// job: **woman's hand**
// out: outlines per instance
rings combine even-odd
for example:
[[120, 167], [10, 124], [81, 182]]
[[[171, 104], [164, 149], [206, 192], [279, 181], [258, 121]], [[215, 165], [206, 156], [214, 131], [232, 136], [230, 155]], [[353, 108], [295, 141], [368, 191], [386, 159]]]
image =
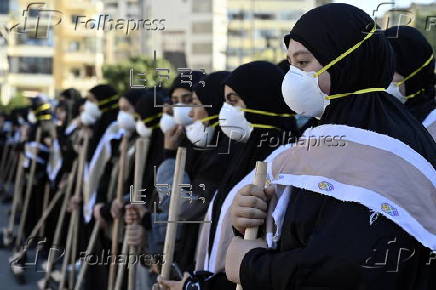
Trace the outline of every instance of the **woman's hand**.
[[263, 224], [267, 214], [268, 201], [274, 193], [274, 189], [272, 186], [265, 189], [251, 184], [245, 186], [240, 190], [238, 192], [232, 203], [231, 210], [231, 221], [233, 226], [242, 234], [244, 234], [246, 228], [259, 226]]
[[129, 204], [124, 208], [126, 209], [124, 217], [125, 223], [129, 225], [132, 224], [139, 224], [141, 220], [145, 214], [147, 210], [146, 208], [140, 205], [137, 205]]
[[183, 278], [181, 281], [163, 280], [161, 276], [158, 276], [158, 282], [160, 287], [159, 288], [163, 290], [163, 289], [168, 290], [182, 290], [185, 282], [189, 275], [186, 271]]
[[126, 229], [127, 241], [127, 242], [129, 246], [139, 247], [145, 244], [145, 230], [143, 226], [141, 225], [136, 224], [127, 225]]
[[104, 228], [107, 227], [107, 223], [105, 219], [101, 216], [101, 209], [104, 205], [104, 203], [97, 203], [94, 207], [93, 214], [94, 212], [94, 217], [96, 221], [100, 221], [100, 225]]
[[239, 237], [233, 237], [232, 240], [227, 249], [225, 265], [225, 269], [226, 275], [228, 280], [236, 283], [240, 283], [240, 278], [239, 273], [241, 264], [246, 253], [255, 248], [267, 248], [266, 242], [262, 239], [252, 240], [245, 240]]
[[169, 150], [177, 150], [183, 138], [184, 134], [184, 127], [181, 125], [176, 125], [174, 128], [168, 131], [164, 134], [164, 149]]
[[114, 200], [111, 205], [111, 214], [114, 219], [117, 219], [121, 217], [123, 208], [124, 208], [124, 203], [117, 200]]

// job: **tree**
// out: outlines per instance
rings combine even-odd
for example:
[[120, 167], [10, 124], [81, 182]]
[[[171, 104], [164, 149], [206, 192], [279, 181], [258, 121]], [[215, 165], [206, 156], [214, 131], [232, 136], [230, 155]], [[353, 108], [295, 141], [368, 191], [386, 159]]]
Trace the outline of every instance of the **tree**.
[[17, 108], [28, 106], [30, 105], [30, 103], [29, 99], [24, 96], [19, 92], [18, 93], [15, 97], [11, 98], [8, 104], [6, 104], [0, 103], [0, 111], [10, 112], [11, 111]]
[[[143, 85], [148, 88], [152, 88], [161, 82], [164, 87], [169, 86], [173, 80], [176, 74], [175, 70], [167, 60], [163, 59], [157, 59], [155, 64], [153, 59], [141, 57], [132, 57], [127, 61], [112, 65], [103, 65], [103, 76], [107, 82], [116, 88], [120, 93], [124, 93], [131, 87], [130, 82], [133, 85]], [[157, 71], [156, 68], [168, 69], [170, 71]], [[165, 76], [169, 76], [169, 79]]]

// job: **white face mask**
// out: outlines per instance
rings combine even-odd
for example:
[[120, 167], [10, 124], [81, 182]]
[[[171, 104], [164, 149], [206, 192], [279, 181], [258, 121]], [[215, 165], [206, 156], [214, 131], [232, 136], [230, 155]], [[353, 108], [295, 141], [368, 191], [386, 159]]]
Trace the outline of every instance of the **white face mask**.
[[390, 94], [394, 96], [396, 98], [401, 102], [404, 104], [407, 100], [407, 99], [400, 91], [400, 87], [394, 83], [390, 83], [390, 84], [386, 91]]
[[31, 123], [36, 123], [37, 121], [37, 119], [35, 115], [32, 111], [29, 111], [27, 115], [27, 120]]
[[165, 133], [172, 129], [177, 125], [173, 117], [170, 115], [166, 113], [163, 113], [163, 114], [160, 121], [160, 127], [163, 133]]
[[95, 123], [96, 122], [96, 118], [94, 116], [90, 115], [92, 114], [88, 111], [85, 110], [81, 112], [80, 117], [81, 122], [86, 126], [89, 126]]
[[149, 138], [151, 136], [152, 132], [153, 129], [145, 126], [144, 122], [140, 121], [137, 121], [136, 124], [136, 132], [142, 137]]
[[290, 69], [286, 74], [282, 83], [282, 93], [286, 104], [294, 111], [298, 114], [308, 117], [321, 117], [325, 108], [330, 102], [329, 100], [325, 100], [326, 94], [323, 93], [319, 87], [318, 82], [318, 77], [314, 77], [315, 72], [309, 72], [303, 71], [292, 65], [290, 65]]
[[130, 114], [124, 111], [119, 111], [117, 119], [118, 124], [119, 128], [121, 128], [128, 131], [133, 131], [135, 128], [135, 121], [134, 117]]
[[[173, 107], [174, 115], [174, 119], [177, 124], [182, 124], [180, 125], [186, 126], [190, 124], [192, 124], [193, 121], [189, 114], [192, 109], [192, 107]], [[180, 103], [175, 104], [178, 105], [184, 105], [186, 104]]]
[[215, 131], [215, 128], [210, 126], [205, 127], [205, 125], [199, 120], [186, 127], [186, 135], [193, 145], [200, 147], [206, 147], [211, 141]]
[[97, 119], [101, 116], [101, 112], [97, 104], [94, 103], [88, 100], [87, 100], [84, 105], [84, 112], [86, 112], [92, 117], [95, 119]]
[[241, 142], [247, 142], [251, 133], [253, 129], [251, 125], [246, 119], [243, 111], [241, 111], [239, 107], [235, 107], [226, 103], [224, 103], [220, 111], [219, 116], [219, 121], [221, 129], [230, 139]]

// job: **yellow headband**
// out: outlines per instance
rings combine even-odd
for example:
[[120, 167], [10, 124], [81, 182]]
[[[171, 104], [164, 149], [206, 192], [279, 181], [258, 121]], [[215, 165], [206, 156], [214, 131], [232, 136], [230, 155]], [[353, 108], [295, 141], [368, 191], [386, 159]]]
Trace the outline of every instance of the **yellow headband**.
[[258, 114], [275, 117], [292, 117], [296, 115], [294, 114], [286, 114], [288, 113], [281, 114], [265, 111], [250, 109], [242, 108], [241, 111]]
[[153, 116], [148, 117], [143, 119], [142, 122], [147, 123], [157, 118], [161, 117], [163, 113], [161, 112], [159, 112], [159, 113]]
[[50, 109], [50, 104], [46, 103], [46, 104], [41, 105], [38, 107], [37, 108], [35, 111], [35, 113], [36, 113], [46, 110]]
[[105, 99], [102, 100], [97, 103], [100, 107], [101, 106], [110, 102], [114, 100], [117, 100], [118, 98], [118, 96], [117, 95], [113, 95], [115, 96]]
[[396, 82], [395, 85], [400, 86], [400, 85], [414, 76], [425, 67], [430, 64], [430, 63], [434, 57], [434, 55], [432, 54], [429, 59], [426, 60], [425, 63], [402, 80], [400, 82]]
[[341, 60], [358, 48], [369, 38], [374, 34], [376, 30], [376, 26], [374, 24], [374, 26], [368, 34], [359, 42], [345, 52], [340, 55], [335, 59], [314, 74], [314, 77], [317, 77], [322, 73], [327, 70]]

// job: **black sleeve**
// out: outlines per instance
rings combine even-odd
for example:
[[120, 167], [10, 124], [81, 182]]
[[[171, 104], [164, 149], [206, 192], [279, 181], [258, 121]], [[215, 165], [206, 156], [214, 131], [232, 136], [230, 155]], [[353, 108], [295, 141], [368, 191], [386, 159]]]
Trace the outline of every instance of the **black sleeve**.
[[186, 281], [183, 286], [183, 290], [232, 290], [236, 289], [236, 285], [232, 282], [227, 280], [225, 273], [220, 273], [214, 274], [210, 272], [206, 271], [195, 271]]
[[145, 213], [142, 219], [141, 223], [144, 227], [145, 229], [149, 231], [152, 227], [152, 223], [151, 214], [152, 213], [148, 212], [146, 213]]
[[175, 158], [176, 156], [177, 151], [176, 150], [172, 150], [164, 149], [164, 160], [170, 158]]
[[[374, 223], [370, 224], [370, 211], [365, 207], [356, 203], [342, 202], [332, 198], [318, 195], [320, 199], [325, 199], [323, 206], [319, 208], [318, 222], [311, 231], [307, 240], [303, 242], [303, 246], [296, 248], [286, 248], [282, 245], [286, 243], [282, 234], [280, 247], [276, 250], [259, 248], [253, 249], [245, 255], [240, 268], [240, 277], [243, 288], [252, 290], [319, 289], [369, 289], [405, 289], [402, 285], [416, 281], [415, 275], [431, 269], [425, 269], [425, 259], [423, 254], [426, 250], [412, 237], [391, 221], [380, 215]], [[310, 200], [302, 198], [293, 208], [299, 208], [299, 213], [287, 211], [283, 227], [292, 228], [294, 239], [298, 239], [299, 233], [306, 231], [304, 222], [297, 224], [291, 219], [299, 214], [304, 215], [304, 208]], [[403, 263], [399, 265], [398, 254], [401, 249], [408, 249], [414, 253], [409, 259], [403, 258]], [[390, 252], [391, 254], [383, 267], [376, 266]], [[413, 284], [406, 289], [418, 289]]]

